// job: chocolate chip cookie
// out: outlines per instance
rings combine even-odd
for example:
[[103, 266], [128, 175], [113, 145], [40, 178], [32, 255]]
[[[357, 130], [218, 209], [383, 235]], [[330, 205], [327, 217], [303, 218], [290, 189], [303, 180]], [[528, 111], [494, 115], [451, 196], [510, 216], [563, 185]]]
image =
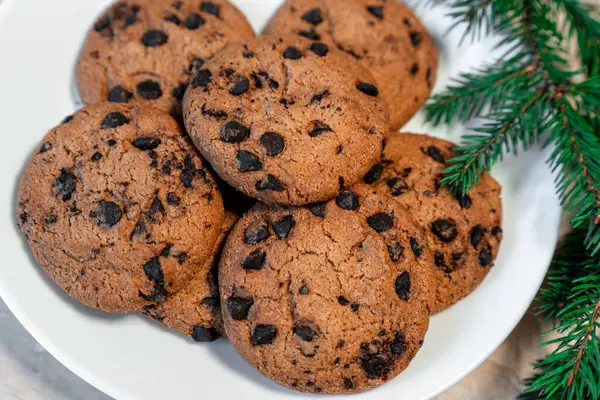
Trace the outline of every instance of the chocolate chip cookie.
[[408, 133], [393, 133], [388, 139], [381, 163], [375, 164], [363, 179], [382, 195], [387, 194], [405, 208], [425, 230], [434, 255], [432, 267], [435, 271], [436, 285], [436, 296], [433, 312], [440, 312], [469, 294], [476, 288], [489, 272], [497, 255], [502, 237], [502, 219], [501, 186], [485, 172], [478, 185], [463, 197], [455, 196], [445, 187], [441, 186], [441, 175], [452, 157], [455, 144], [433, 137]]
[[202, 67], [204, 62], [231, 42], [244, 38], [254, 37], [254, 32], [245, 17], [235, 6], [224, 0], [168, 0], [164, 1], [144, 0], [121, 0], [112, 4], [96, 21], [90, 31], [79, 58], [77, 69], [77, 80], [80, 95], [85, 104], [107, 101], [121, 103], [134, 101], [155, 106], [179, 116], [181, 112], [181, 101], [190, 80]]
[[84, 108], [49, 132], [31, 156], [21, 178], [18, 196], [19, 227], [27, 239], [33, 255], [48, 276], [71, 296], [85, 305], [112, 312], [139, 311], [143, 306], [162, 301], [170, 294], [178, 291], [205, 266], [220, 232], [224, 213], [221, 195], [214, 180], [197, 151], [173, 118], [158, 109], [126, 104], [101, 103]]
[[232, 212], [226, 212], [220, 235], [205, 268], [192, 279], [182, 290], [167, 298], [164, 302], [144, 307], [143, 313], [147, 315], [171, 329], [177, 330], [197, 342], [212, 342], [224, 334], [218, 287], [218, 265], [223, 244], [229, 232], [238, 220], [239, 216]]
[[426, 101], [435, 82], [438, 55], [435, 43], [423, 25], [407, 6], [399, 1], [389, 0], [288, 0], [277, 12], [266, 29], [265, 33], [292, 33], [314, 42], [322, 42], [331, 47], [335, 47], [347, 52], [362, 63], [374, 76], [383, 98], [389, 107], [391, 127], [394, 131], [404, 125]]
[[205, 64], [192, 81], [184, 99], [184, 118], [186, 127], [194, 142], [222, 178], [241, 192], [265, 202], [289, 205], [301, 205], [330, 199], [338, 192], [358, 181], [380, 154], [382, 138], [388, 125], [383, 102], [379, 98], [379, 91], [370, 73], [348, 55], [323, 43], [311, 43], [298, 37], [263, 36], [243, 43], [233, 44]]
[[384, 383], [404, 370], [421, 346], [429, 321], [429, 302], [433, 300], [432, 256], [428, 249], [425, 235], [401, 206], [376, 194], [367, 185], [361, 184], [351, 189], [343, 191], [333, 200], [300, 208], [278, 208], [258, 204], [238, 222], [227, 240], [220, 265], [220, 286], [225, 326], [229, 338], [240, 355], [263, 374], [284, 386], [307, 392], [321, 393], [348, 393], [364, 391]]

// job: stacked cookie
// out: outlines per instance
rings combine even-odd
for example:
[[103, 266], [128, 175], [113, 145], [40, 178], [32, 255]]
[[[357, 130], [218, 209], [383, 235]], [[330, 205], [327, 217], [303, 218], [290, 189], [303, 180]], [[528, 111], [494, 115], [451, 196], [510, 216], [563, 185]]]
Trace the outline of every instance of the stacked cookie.
[[200, 342], [210, 342], [225, 334], [240, 355], [263, 374], [286, 387], [314, 393], [353, 393], [376, 387], [404, 371], [423, 343], [431, 315], [445, 309], [473, 291], [487, 274], [497, 254], [502, 236], [500, 186], [487, 174], [469, 194], [457, 198], [439, 183], [455, 145], [429, 136], [392, 132], [407, 122], [427, 98], [435, 79], [437, 54], [430, 35], [406, 6], [391, 0], [288, 0], [272, 19], [263, 36], [256, 37], [243, 15], [225, 0], [131, 0], [114, 3], [96, 21], [82, 50], [77, 69], [80, 94], [87, 105], [47, 134], [26, 165], [19, 192], [19, 224], [38, 263], [55, 283], [81, 303], [107, 312], [140, 312]]

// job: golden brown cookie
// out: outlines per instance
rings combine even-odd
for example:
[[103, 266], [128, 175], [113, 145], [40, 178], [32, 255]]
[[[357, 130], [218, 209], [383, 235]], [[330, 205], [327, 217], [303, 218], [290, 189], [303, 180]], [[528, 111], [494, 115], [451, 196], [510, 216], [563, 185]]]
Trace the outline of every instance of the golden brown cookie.
[[171, 329], [177, 330], [197, 342], [212, 342], [224, 334], [218, 287], [218, 268], [222, 247], [227, 236], [239, 218], [238, 214], [231, 212], [226, 212], [220, 234], [205, 268], [192, 279], [182, 290], [167, 298], [164, 302], [144, 307], [143, 313], [147, 315]]
[[410, 214], [426, 232], [434, 255], [432, 267], [435, 271], [436, 283], [436, 298], [433, 312], [440, 312], [469, 294], [476, 288], [489, 272], [497, 255], [502, 237], [502, 219], [501, 186], [485, 172], [477, 187], [471, 190], [466, 196], [457, 198], [445, 187], [440, 186], [442, 172], [448, 166], [447, 161], [453, 157], [454, 143], [428, 136], [409, 133], [392, 133], [387, 140], [382, 162], [374, 165], [363, 179], [382, 195], [386, 193], [407, 209]]
[[150, 104], [178, 116], [181, 112], [181, 102], [187, 85], [196, 72], [201, 69], [204, 62], [230, 43], [243, 38], [254, 37], [254, 32], [244, 16], [238, 9], [226, 0], [165, 0], [119, 0], [111, 5], [97, 20], [90, 31], [79, 58], [77, 69], [77, 80], [80, 95], [85, 104], [90, 104], [104, 101], [119, 102], [137, 101], [143, 104]]
[[427, 100], [436, 79], [438, 53], [434, 42], [424, 26], [408, 7], [401, 2], [392, 0], [287, 0], [276, 13], [266, 28], [265, 33], [292, 33], [312, 41], [323, 42], [330, 46], [344, 50], [360, 61], [374, 76], [381, 92], [381, 96], [389, 106], [391, 130], [396, 130], [405, 124]]
[[263, 374], [282, 385], [302, 391], [320, 393], [345, 393], [360, 392], [381, 385], [404, 370], [421, 346], [429, 323], [429, 306], [433, 292], [432, 260], [423, 230], [417, 226], [401, 206], [376, 194], [368, 185], [361, 184], [350, 190], [344, 191], [331, 201], [302, 208], [278, 208], [258, 204], [238, 222], [227, 240], [220, 265], [220, 287], [224, 321], [228, 337], [240, 355]]
[[194, 142], [222, 178], [241, 192], [268, 203], [300, 205], [331, 199], [338, 192], [358, 181], [380, 154], [382, 137], [387, 133], [387, 117], [372, 76], [358, 63], [346, 54], [323, 44], [312, 44], [298, 37], [263, 36], [243, 43], [233, 44], [210, 60], [192, 81], [184, 100], [184, 118], [186, 127]]
[[220, 231], [224, 213], [221, 195], [214, 180], [200, 156], [174, 119], [164, 112], [156, 109], [125, 104], [102, 103], [84, 108], [45, 135], [40, 147], [32, 154], [22, 176], [18, 196], [19, 227], [28, 240], [33, 255], [49, 277], [71, 296], [85, 305], [112, 312], [136, 311], [147, 305], [164, 300], [166, 296], [179, 290], [202, 269], [210, 255]]

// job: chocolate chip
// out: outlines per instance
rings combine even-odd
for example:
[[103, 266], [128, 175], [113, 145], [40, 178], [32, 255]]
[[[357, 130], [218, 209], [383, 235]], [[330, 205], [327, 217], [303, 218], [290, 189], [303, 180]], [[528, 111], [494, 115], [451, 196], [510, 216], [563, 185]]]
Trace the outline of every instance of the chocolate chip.
[[353, 312], [357, 312], [359, 309], [359, 304], [355, 303], [351, 304], [351, 309]]
[[383, 9], [383, 7], [381, 6], [368, 6], [367, 9], [367, 11], [380, 20], [384, 18]]
[[201, 304], [211, 308], [220, 308], [220, 301], [219, 297], [208, 296], [210, 297], [205, 297], [201, 302]]
[[456, 238], [457, 234], [456, 226], [455, 222], [451, 219], [438, 219], [431, 223], [430, 228], [433, 234], [437, 236], [442, 242], [447, 243], [452, 242]]
[[265, 345], [272, 344], [277, 335], [277, 329], [274, 325], [268, 324], [259, 324], [254, 328], [251, 339], [251, 344], [254, 346], [261, 345]]
[[393, 262], [398, 262], [403, 255], [404, 249], [400, 242], [391, 242], [387, 247], [390, 258]]
[[472, 205], [472, 200], [469, 195], [465, 195], [463, 196], [455, 196], [458, 201], [461, 208], [464, 209], [469, 209]]
[[434, 160], [440, 163], [445, 163], [445, 158], [441, 152], [437, 147], [434, 146], [430, 146], [425, 149], [426, 148], [421, 148], [421, 151], [428, 156]]
[[410, 296], [411, 282], [410, 276], [409, 272], [405, 271], [398, 275], [395, 281], [395, 290], [400, 299], [405, 300], [403, 301], [408, 301]]
[[245, 150], [241, 150], [236, 152], [236, 157], [238, 165], [238, 170], [245, 173], [246, 172], [257, 171], [262, 168], [262, 164], [258, 157], [252, 153]]
[[390, 350], [393, 355], [398, 356], [402, 356], [405, 352], [407, 350], [407, 346], [406, 339], [403, 333], [399, 332], [397, 332], [394, 339], [390, 345]]
[[277, 133], [273, 132], [266, 132], [261, 136], [260, 141], [261, 146], [265, 149], [267, 155], [271, 156], [275, 156], [279, 154], [284, 150], [285, 146], [285, 142], [282, 136]]
[[121, 103], [125, 103], [129, 102], [132, 98], [133, 94], [122, 87], [123, 86], [118, 85], [111, 88], [108, 93], [107, 100], [110, 102]]
[[353, 389], [354, 386], [352, 381], [351, 379], [346, 377], [345, 379], [344, 377], [344, 385], [346, 389]]
[[161, 201], [158, 197], [154, 197], [154, 198], [151, 204], [150, 209], [147, 214], [148, 218], [153, 222], [157, 222], [156, 215], [158, 213], [162, 214], [164, 216], [166, 212], [166, 211]]
[[502, 227], [496, 226], [494, 228], [493, 226], [491, 233], [496, 237], [497, 237], [503, 233]]
[[181, 20], [176, 15], [172, 14], [171, 14], [167, 16], [163, 19], [166, 22], [172, 23], [176, 25], [181, 25]]
[[178, 86], [172, 89], [171, 94], [177, 101], [181, 102], [183, 99], [187, 88], [187, 84], [183, 83]]
[[340, 296], [336, 299], [338, 299], [338, 303], [341, 305], [348, 305], [350, 303], [348, 299], [347, 300], [344, 296]]
[[300, 326], [301, 327], [294, 327], [293, 330], [294, 334], [298, 336], [301, 340], [308, 342], [311, 342], [315, 340], [318, 334], [308, 327], [304, 327]]
[[418, 73], [419, 69], [419, 65], [417, 63], [413, 63], [413, 64], [410, 69], [410, 74], [414, 76], [415, 75]]
[[434, 262], [436, 266], [436, 267], [444, 269], [445, 268], [446, 268], [445, 262], [445, 258], [444, 254], [439, 251], [435, 251]]
[[155, 149], [161, 144], [161, 140], [156, 138], [146, 137], [141, 137], [133, 140], [132, 145], [133, 143], [133, 146], [141, 150], [151, 150]]
[[349, 191], [345, 191], [341, 193], [336, 197], [336, 204], [341, 208], [345, 210], [349, 210], [351, 211], [359, 209], [359, 201], [358, 194], [355, 192]]
[[312, 137], [316, 137], [324, 133], [333, 131], [330, 126], [320, 121], [313, 121], [314, 126], [312, 130], [309, 132], [309, 136]]
[[125, 124], [129, 122], [128, 118], [123, 114], [119, 112], [111, 112], [105, 116], [101, 124], [101, 128], [104, 129], [116, 128]]
[[418, 258], [418, 257], [422, 256], [423, 252], [423, 247], [421, 244], [420, 245], [416, 239], [411, 237], [410, 240], [411, 249], [416, 257]]
[[141, 39], [142, 43], [147, 47], [156, 47], [164, 45], [168, 40], [168, 36], [165, 32], [158, 30], [147, 30], [143, 35]]
[[315, 26], [321, 24], [323, 21], [322, 13], [320, 8], [313, 8], [308, 11], [302, 15], [301, 19]]
[[206, 21], [205, 20], [200, 14], [196, 13], [192, 13], [187, 16], [187, 17], [184, 24], [187, 29], [191, 30], [195, 30], [199, 28], [200, 26], [204, 25]]
[[236, 80], [235, 84], [230, 88], [229, 93], [235, 96], [237, 96], [241, 95], [249, 90], [250, 84], [249, 80], [245, 77], [243, 76], [239, 76], [235, 78]]
[[57, 216], [53, 214], [49, 216], [44, 220], [45, 224], [49, 225], [53, 224], [57, 222]]
[[237, 321], [246, 320], [250, 309], [254, 303], [253, 299], [249, 298], [238, 297], [230, 297], [227, 301], [227, 308], [230, 315], [232, 319]]
[[318, 42], [316, 42], [311, 44], [310, 49], [312, 51], [319, 56], [322, 57], [326, 56], [328, 54], [329, 50], [328, 46], [326, 44]]
[[244, 269], [251, 270], [259, 270], [263, 268], [266, 257], [266, 253], [258, 250], [252, 252], [245, 258], [241, 264]]
[[111, 201], [100, 201], [97, 206], [95, 211], [92, 211], [90, 214], [91, 218], [100, 226], [104, 228], [109, 228], [117, 224], [121, 220], [122, 216], [122, 211], [119, 205]]
[[287, 239], [292, 229], [295, 227], [296, 223], [292, 215], [287, 215], [280, 220], [272, 222], [272, 226], [276, 236], [279, 240]]
[[256, 190], [260, 191], [264, 191], [268, 190], [272, 191], [281, 192], [285, 190], [285, 188], [282, 184], [277, 178], [270, 174], [269, 173], [266, 177], [261, 180], [256, 182], [255, 186]]
[[165, 257], [165, 258], [170, 256], [170, 253], [173, 246], [172, 244], [167, 244], [163, 249], [161, 252], [161, 257]]
[[206, 108], [206, 105], [204, 104], [201, 109], [202, 115], [218, 119], [224, 119], [228, 117], [228, 114], [224, 111], [223, 110], [211, 109]]
[[294, 46], [290, 46], [285, 49], [285, 50], [283, 54], [284, 58], [294, 60], [300, 59], [302, 57], [302, 53], [295, 47]]
[[147, 80], [137, 84], [136, 91], [139, 96], [147, 100], [153, 100], [157, 99], [161, 97], [163, 93], [159, 84], [151, 80]]
[[387, 213], [379, 213], [374, 215], [367, 217], [367, 222], [370, 227], [379, 233], [385, 232], [389, 230], [393, 227], [393, 219], [391, 215]]
[[220, 17], [220, 6], [216, 4], [209, 1], [205, 1], [201, 4], [200, 11], [216, 16], [217, 18]]
[[67, 201], [71, 200], [72, 196], [76, 189], [76, 179], [75, 175], [66, 169], [62, 169], [60, 175], [55, 178], [54, 184], [54, 188], [56, 193], [63, 201]]
[[324, 90], [319, 92], [313, 95], [307, 106], [309, 106], [316, 103], [320, 103], [323, 99], [330, 95], [330, 91], [327, 89]]
[[368, 184], [372, 184], [376, 182], [376, 181], [380, 179], [383, 173], [384, 169], [383, 165], [379, 164], [375, 164], [363, 177], [363, 181]]
[[253, 58], [256, 55], [251, 51], [247, 50], [243, 52], [243, 57], [247, 59]]
[[212, 79], [212, 75], [211, 71], [207, 69], [205, 69], [198, 71], [198, 72], [192, 80], [191, 83], [192, 88], [205, 87], [207, 87], [209, 83], [210, 83]]
[[44, 153], [52, 149], [52, 143], [50, 142], [45, 142], [40, 148], [39, 153]]
[[378, 96], [379, 92], [377, 87], [369, 83], [361, 82], [359, 82], [356, 86], [357, 89], [363, 93], [369, 96], [374, 97]]
[[313, 30], [300, 30], [298, 34], [299, 34], [299, 36], [306, 38], [310, 40], [317, 41], [321, 39], [321, 37], [318, 33]]
[[481, 266], [487, 266], [491, 264], [492, 260], [492, 255], [489, 250], [485, 247], [483, 247], [480, 251], [479, 253], [478, 260]]
[[477, 225], [471, 229], [470, 236], [470, 240], [473, 247], [477, 247], [480, 242], [483, 238], [485, 234], [485, 230], [484, 226], [480, 225]]
[[195, 162], [191, 155], [187, 154], [184, 160], [184, 165], [180, 175], [180, 179], [186, 188], [190, 188], [193, 187], [193, 180], [195, 176], [196, 172], [196, 167]]
[[244, 232], [244, 243], [252, 245], [255, 245], [260, 243], [267, 239], [270, 235], [268, 225], [264, 224], [261, 225], [248, 227]]
[[130, 240], [132, 240], [137, 237], [145, 235], [147, 232], [147, 227], [146, 223], [142, 220], [141, 220], [136, 223], [136, 224], [130, 236]]
[[324, 218], [326, 214], [326, 202], [322, 202], [320, 203], [315, 203], [308, 206], [309, 209], [313, 215], [319, 217]]
[[72, 115], [70, 115], [66, 117], [62, 120], [61, 125], [63, 125], [70, 122], [74, 119], [74, 116]]
[[420, 32], [412, 31], [414, 32], [410, 32], [410, 39], [414, 47], [417, 47], [420, 43], [422, 40], [422, 35]]
[[187, 253], [181, 253], [176, 256], [178, 264], [182, 265], [185, 261], [187, 258]]
[[169, 192], [167, 195], [167, 203], [171, 205], [179, 205], [181, 199], [173, 192]]
[[309, 288], [308, 288], [305, 283], [299, 290], [299, 294], [304, 295], [308, 295], [310, 292]]
[[251, 133], [249, 128], [235, 121], [230, 121], [224, 124], [223, 124], [220, 130], [220, 140], [226, 143], [239, 143], [244, 141], [248, 139]]
[[162, 270], [162, 266], [160, 262], [159, 257], [155, 257], [147, 262], [143, 267], [145, 273], [150, 280], [155, 283], [160, 284], [164, 283], [164, 275]]
[[200, 342], [204, 343], [208, 342], [212, 342], [218, 339], [219, 335], [218, 331], [214, 328], [210, 327], [204, 327], [200, 325], [193, 326], [192, 335], [192, 339], [196, 342]]
[[90, 157], [90, 161], [94, 161], [94, 162], [99, 160], [104, 156], [101, 153], [97, 152], [96, 152]]
[[409, 191], [409, 189], [408, 184], [401, 178], [397, 177], [395, 178], [391, 178], [386, 181], [387, 184], [390, 190], [392, 196], [396, 197], [401, 195]]

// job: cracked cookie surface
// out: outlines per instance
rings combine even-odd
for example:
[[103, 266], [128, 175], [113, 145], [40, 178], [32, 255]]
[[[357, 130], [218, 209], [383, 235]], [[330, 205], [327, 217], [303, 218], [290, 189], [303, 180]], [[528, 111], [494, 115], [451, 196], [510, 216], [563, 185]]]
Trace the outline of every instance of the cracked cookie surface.
[[215, 181], [198, 152], [172, 117], [157, 109], [126, 104], [103, 103], [83, 108], [47, 134], [38, 148], [33, 152], [22, 174], [18, 196], [19, 229], [26, 236], [33, 255], [49, 277], [71, 296], [85, 305], [112, 312], [136, 311], [147, 305], [164, 300], [166, 296], [179, 290], [204, 267], [220, 232], [224, 212], [222, 198]]
[[347, 52], [360, 61], [374, 76], [381, 92], [381, 96], [389, 108], [391, 128], [395, 130], [404, 125], [419, 109], [427, 99], [435, 82], [437, 69], [438, 53], [434, 42], [424, 26], [407, 6], [396, 0], [289, 0], [280, 7], [267, 26], [264, 33], [279, 34], [291, 33], [312, 41], [320, 41]]
[[89, 33], [80, 55], [77, 68], [77, 80], [80, 95], [84, 103], [89, 104], [106, 101], [117, 102], [136, 101], [143, 104], [150, 104], [180, 117], [181, 112], [181, 101], [190, 80], [206, 61], [231, 42], [244, 38], [254, 37], [254, 32], [245, 17], [235, 6], [224, 0], [184, 0], [178, 1], [129, 0], [115, 2], [96, 20]]
[[456, 145], [450, 142], [425, 135], [406, 133], [392, 133], [387, 140], [382, 161], [374, 165], [363, 179], [383, 196], [387, 195], [402, 205], [425, 231], [434, 255], [432, 266], [436, 281], [436, 297], [432, 312], [442, 311], [466, 296], [477, 287], [489, 272], [498, 253], [502, 236], [502, 217], [501, 186], [489, 175], [484, 172], [478, 185], [462, 197], [456, 197], [445, 187], [441, 187], [441, 175], [449, 160], [455, 155], [452, 150]]
[[225, 239], [239, 218], [235, 212], [226, 211], [220, 234], [205, 268], [186, 284], [184, 288], [168, 298], [164, 302], [147, 306], [143, 309], [143, 314], [147, 315], [169, 328], [176, 330], [198, 342], [212, 342], [224, 334], [218, 283], [218, 264]]
[[240, 191], [250, 196], [271, 204], [301, 205], [330, 199], [338, 192], [358, 181], [380, 154], [382, 137], [388, 133], [387, 115], [372, 76], [358, 63], [346, 54], [323, 44], [315, 45], [296, 37], [263, 36], [243, 43], [233, 44], [210, 60], [192, 81], [184, 100], [184, 118], [186, 127], [195, 144], [223, 179]]
[[301, 391], [319, 393], [348, 393], [364, 391], [384, 383], [405, 369], [420, 347], [429, 323], [429, 305], [433, 298], [431, 258], [424, 233], [397, 203], [385, 200], [366, 185], [361, 184], [339, 194], [335, 200], [300, 208], [279, 208], [258, 204], [240, 220], [228, 238], [220, 264], [220, 287], [224, 321], [228, 337], [240, 355], [263, 374], [281, 384]]

